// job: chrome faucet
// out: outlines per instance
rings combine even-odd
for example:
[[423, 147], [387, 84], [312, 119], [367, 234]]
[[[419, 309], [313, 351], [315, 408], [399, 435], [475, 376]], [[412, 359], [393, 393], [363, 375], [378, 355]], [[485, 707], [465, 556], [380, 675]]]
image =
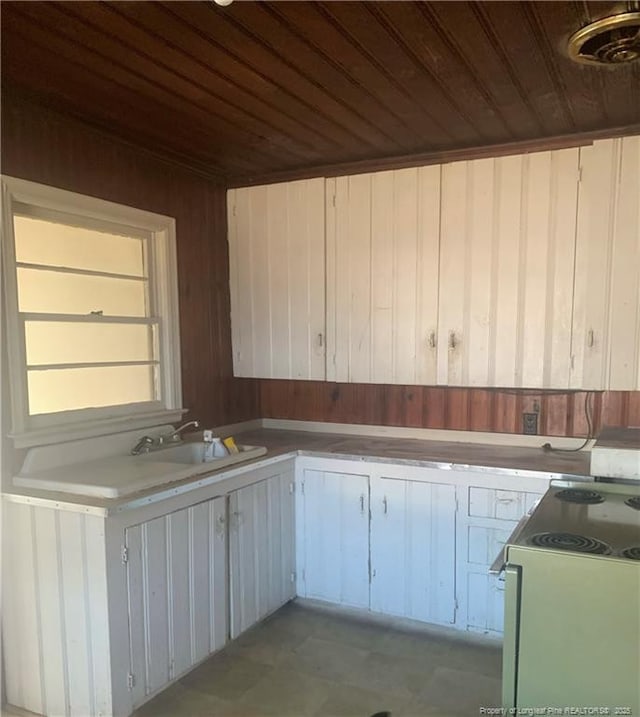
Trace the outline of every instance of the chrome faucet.
[[195, 428], [199, 428], [199, 423], [197, 420], [193, 420], [186, 423], [180, 426], [171, 433], [166, 436], [163, 436], [160, 438], [165, 440], [160, 442], [174, 442], [180, 440], [181, 436], [180, 434], [186, 429], [191, 426]]
[[185, 423], [170, 433], [153, 437], [146, 435], [141, 438], [131, 451], [131, 455], [137, 455], [161, 448], [167, 444], [176, 443], [181, 440], [181, 433], [190, 426], [197, 428], [200, 423], [196, 420]]
[[134, 447], [131, 451], [131, 455], [138, 455], [144, 452], [149, 452], [151, 446], [155, 444], [154, 438], [147, 436], [143, 436]]

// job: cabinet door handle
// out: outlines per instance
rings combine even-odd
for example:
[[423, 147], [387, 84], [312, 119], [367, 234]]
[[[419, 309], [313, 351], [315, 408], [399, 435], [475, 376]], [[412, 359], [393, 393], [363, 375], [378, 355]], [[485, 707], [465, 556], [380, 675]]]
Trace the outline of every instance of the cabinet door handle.
[[317, 337], [318, 345], [321, 349], [323, 347], [324, 339], [323, 335], [322, 333], [318, 333]]
[[383, 501], [383, 513], [386, 515], [388, 511], [388, 505], [386, 496], [384, 496]]
[[593, 348], [594, 344], [594, 333], [593, 329], [589, 329], [587, 336], [587, 344], [588, 348]]
[[429, 347], [433, 349], [436, 348], [436, 335], [435, 331], [431, 331], [429, 335], [428, 343]]
[[451, 350], [455, 350], [459, 342], [458, 341], [456, 337], [456, 335], [454, 331], [450, 331], [449, 336], [449, 349]]
[[365, 497], [366, 496], [362, 495], [360, 497], [360, 510], [361, 514], [364, 514]]

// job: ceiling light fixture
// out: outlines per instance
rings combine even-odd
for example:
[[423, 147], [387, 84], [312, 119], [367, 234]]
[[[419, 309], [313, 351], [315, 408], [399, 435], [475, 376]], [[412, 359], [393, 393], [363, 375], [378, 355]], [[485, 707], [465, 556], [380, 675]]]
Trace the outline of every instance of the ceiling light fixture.
[[229, 6], [233, 1], [234, 0], [213, 0], [214, 3], [220, 6], [225, 7]]
[[623, 13], [603, 18], [593, 22], [577, 31], [569, 39], [568, 47], [569, 57], [576, 62], [591, 65], [605, 65], [612, 66], [624, 64], [640, 59], [640, 12], [627, 11]]

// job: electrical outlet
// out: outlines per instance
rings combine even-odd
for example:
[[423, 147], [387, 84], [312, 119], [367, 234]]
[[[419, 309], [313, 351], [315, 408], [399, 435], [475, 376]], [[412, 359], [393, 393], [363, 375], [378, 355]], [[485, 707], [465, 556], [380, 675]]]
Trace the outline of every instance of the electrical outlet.
[[534, 412], [530, 413], [524, 411], [522, 415], [523, 423], [523, 433], [530, 435], [538, 435], [538, 413]]

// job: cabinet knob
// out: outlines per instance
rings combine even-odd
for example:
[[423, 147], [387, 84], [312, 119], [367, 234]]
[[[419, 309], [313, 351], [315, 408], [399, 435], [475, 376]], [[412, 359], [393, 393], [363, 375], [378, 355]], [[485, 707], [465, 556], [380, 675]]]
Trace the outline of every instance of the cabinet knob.
[[459, 341], [456, 335], [455, 331], [450, 331], [449, 334], [449, 349], [451, 350], [455, 350], [459, 343]]
[[429, 347], [433, 349], [436, 348], [437, 343], [436, 340], [436, 335], [435, 331], [431, 331], [429, 335], [428, 342]]

